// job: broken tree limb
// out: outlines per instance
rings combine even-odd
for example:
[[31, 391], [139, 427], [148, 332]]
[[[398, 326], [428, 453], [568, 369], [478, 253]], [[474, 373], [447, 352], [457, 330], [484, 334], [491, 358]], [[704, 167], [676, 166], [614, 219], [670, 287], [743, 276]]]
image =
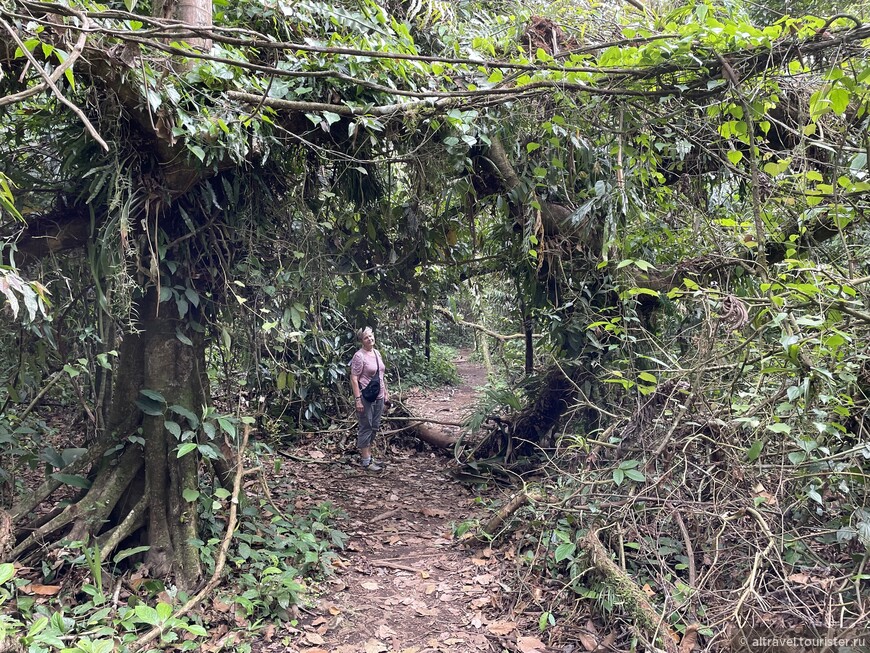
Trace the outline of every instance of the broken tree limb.
[[381, 421], [400, 421], [411, 422], [415, 424], [420, 423], [425, 423], [457, 427], [464, 427], [465, 423], [431, 419], [427, 418], [413, 417], [384, 417]]
[[413, 435], [424, 442], [438, 449], [451, 449], [457, 440], [451, 435], [433, 427], [428, 424], [438, 424], [456, 427], [463, 427], [460, 423], [441, 421], [425, 418], [415, 418], [406, 405], [394, 402], [395, 408], [392, 415], [383, 417], [384, 420], [395, 424], [396, 428], [382, 433], [385, 435], [405, 432]]
[[589, 554], [593, 566], [614, 588], [616, 592], [623, 600], [624, 608], [650, 640], [660, 642], [667, 653], [679, 653], [675, 637], [663, 618], [652, 605], [643, 591], [617, 564], [612, 561], [609, 553], [598, 538], [597, 530], [591, 529], [580, 543]]
[[483, 532], [487, 535], [494, 536], [505, 521], [527, 503], [531, 501], [539, 499], [539, 495], [524, 491], [519, 493], [504, 506], [483, 525]]
[[415, 435], [421, 440], [434, 447], [445, 449], [452, 447], [455, 442], [455, 439], [441, 431], [427, 425], [419, 423], [410, 427]]
[[438, 430], [421, 423], [413, 418], [404, 419], [400, 418], [394, 418], [408, 423], [406, 425], [380, 432], [381, 435], [393, 435], [401, 433], [406, 433], [412, 435], [436, 448], [446, 449], [451, 447], [455, 444], [456, 440], [450, 436]]
[[398, 515], [401, 513], [401, 509], [394, 509], [380, 514], [370, 519], [368, 523], [374, 523], [385, 520]]

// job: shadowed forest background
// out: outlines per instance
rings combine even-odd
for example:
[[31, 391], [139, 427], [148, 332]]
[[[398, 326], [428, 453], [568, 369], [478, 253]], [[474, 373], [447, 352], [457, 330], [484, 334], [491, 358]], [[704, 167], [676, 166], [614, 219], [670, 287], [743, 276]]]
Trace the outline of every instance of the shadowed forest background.
[[[870, 277], [867, 7], [865, 3], [628, 0], [624, 3], [401, 0], [35, 2], [0, 0], [0, 552], [1, 644], [32, 651], [199, 649], [211, 625], [196, 603], [221, 584], [252, 623], [289, 621], [332, 571], [346, 541], [327, 505], [308, 513], [275, 515], [266, 499], [244, 490], [246, 476], [314, 434], [351, 441], [348, 365], [359, 326], [374, 327], [396, 399], [390, 437], [420, 437], [457, 479], [478, 491], [489, 519], [456, 519], [453, 536], [469, 546], [488, 545], [525, 579], [505, 609], [534, 615], [534, 633], [552, 650], [728, 651], [740, 630], [857, 634], [868, 616], [870, 425]], [[457, 439], [415, 419], [403, 391], [458, 382], [453, 362], [459, 348], [471, 350], [489, 378]], [[584, 640], [595, 622], [620, 625], [611, 641]], [[511, 488], [511, 501], [486, 496], [493, 487]], [[492, 650], [534, 650], [501, 639]]]

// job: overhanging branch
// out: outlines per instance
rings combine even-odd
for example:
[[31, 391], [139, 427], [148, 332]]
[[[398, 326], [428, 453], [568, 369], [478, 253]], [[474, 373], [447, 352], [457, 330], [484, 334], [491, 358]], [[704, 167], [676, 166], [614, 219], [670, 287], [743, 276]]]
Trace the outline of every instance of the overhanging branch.
[[[456, 324], [474, 329], [503, 343], [512, 340], [523, 339], [526, 335], [522, 333], [512, 334], [502, 334], [495, 332], [488, 328], [482, 325], [466, 321], [456, 316], [446, 308], [436, 306], [432, 309], [449, 318]], [[537, 335], [535, 337], [541, 337]]]

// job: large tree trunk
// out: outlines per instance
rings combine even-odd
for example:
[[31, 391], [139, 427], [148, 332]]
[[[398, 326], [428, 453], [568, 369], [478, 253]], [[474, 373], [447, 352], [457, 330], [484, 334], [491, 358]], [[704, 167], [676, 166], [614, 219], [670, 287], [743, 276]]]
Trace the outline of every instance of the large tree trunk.
[[[139, 298], [132, 313], [139, 317], [134, 329], [123, 337], [105, 430], [82, 458], [61, 471], [68, 477], [87, 475], [91, 485], [71, 504], [34, 518], [34, 511], [60, 487], [60, 482], [52, 477], [9, 511], [18, 532], [28, 534], [15, 545], [11, 558], [35, 559], [64, 538], [96, 542], [104, 559], [125, 542], [149, 545], [145, 560], [152, 576], [174, 575], [177, 586], [192, 588], [201, 578], [198, 552], [192, 543], [198, 535], [196, 505], [184, 499], [184, 491], [198, 488], [198, 449], [178, 458], [179, 434], [195, 442], [199, 429], [198, 416], [209, 397], [205, 368], [205, 344], [202, 335], [189, 330], [174, 301], [159, 303], [159, 287], [152, 285]], [[162, 184], [168, 198], [178, 197], [208, 173], [188, 164], [186, 157], [179, 156], [178, 146], [155, 131], [150, 118], [138, 122], [144, 133], [154, 138], [154, 154], [164, 162]], [[159, 0], [152, 4], [155, 17], [176, 20], [207, 30], [212, 25], [212, 0]], [[79, 244], [90, 232], [87, 219], [93, 212], [82, 209], [74, 216], [80, 219], [60, 222], [71, 227], [46, 240], [49, 252]], [[141, 97], [131, 88], [119, 83], [114, 87], [135, 124]], [[94, 75], [106, 70], [105, 62], [94, 59], [89, 70]], [[211, 48], [207, 38], [189, 40], [194, 47]], [[110, 73], [105, 79], [116, 80]]]
[[[190, 424], [174, 406], [197, 416], [209, 397], [205, 369], [205, 343], [199, 334], [188, 334], [191, 344], [184, 344], [177, 336], [185, 331], [173, 302], [158, 304], [156, 288], [152, 288], [138, 304], [136, 331], [125, 336], [120, 351], [112, 409], [106, 437], [94, 444], [86, 459], [93, 465], [91, 487], [74, 503], [18, 530], [32, 531], [12, 552], [13, 559], [42, 553], [37, 544], [67, 539], [97, 541], [104, 559], [124, 541], [140, 532], [137, 544], [148, 544], [146, 563], [152, 576], [174, 575], [178, 586], [192, 588], [202, 576], [197, 552], [191, 542], [198, 536], [196, 504], [185, 501], [184, 491], [198, 488], [198, 458], [196, 450], [178, 459], [179, 440], [166, 427], [169, 419], [180, 425], [182, 431], [197, 431], [198, 424]], [[47, 483], [11, 511], [22, 522], [39, 502], [46, 499], [59, 484]], [[102, 455], [113, 448], [120, 448], [114, 456]]]
[[[150, 548], [146, 560], [153, 574], [160, 576], [175, 571], [191, 582], [198, 580], [201, 572], [197, 552], [188, 542], [197, 537], [197, 519], [195, 504], [187, 502], [182, 496], [185, 489], [195, 490], [198, 486], [197, 457], [193, 451], [179, 459], [176, 454], [180, 441], [164, 426], [167, 418], [180, 423], [182, 431], [189, 431], [199, 425], [187, 424], [180, 415], [166, 411], [161, 415], [144, 415], [142, 428], [145, 445], [145, 474], [148, 500]], [[144, 388], [159, 393], [165, 400], [167, 407], [180, 406], [196, 414], [207, 401], [204, 347], [203, 338], [198, 334], [191, 334], [191, 346], [180, 341], [176, 332], [181, 324], [168, 313], [175, 308], [173, 301], [159, 306], [153, 301], [153, 291], [146, 305], [147, 315], [142, 324], [142, 330], [136, 337], [144, 354]]]
[[[153, 14], [158, 18], [177, 20], [187, 25], [207, 28], [211, 28], [213, 24], [212, 8], [212, 0], [153, 0]], [[200, 38], [189, 38], [185, 41], [193, 47], [206, 51], [211, 49], [212, 43], [210, 39]]]

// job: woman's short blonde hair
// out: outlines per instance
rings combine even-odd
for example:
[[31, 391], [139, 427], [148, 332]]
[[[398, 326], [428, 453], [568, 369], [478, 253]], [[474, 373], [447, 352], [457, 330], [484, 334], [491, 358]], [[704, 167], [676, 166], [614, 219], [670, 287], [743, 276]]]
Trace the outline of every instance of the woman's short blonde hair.
[[356, 331], [356, 336], [358, 341], [362, 342], [366, 335], [373, 335], [373, 329], [368, 326], [361, 328]]

